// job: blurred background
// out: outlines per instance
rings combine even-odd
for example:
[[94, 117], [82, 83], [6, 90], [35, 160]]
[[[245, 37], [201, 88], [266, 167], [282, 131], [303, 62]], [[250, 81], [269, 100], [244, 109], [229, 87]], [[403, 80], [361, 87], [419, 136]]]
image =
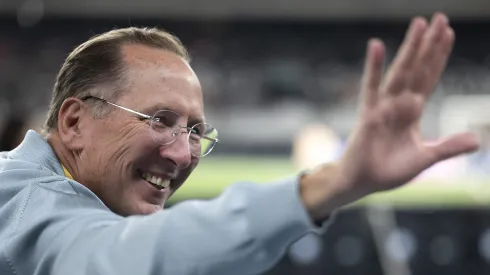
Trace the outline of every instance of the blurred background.
[[73, 48], [95, 34], [118, 27], [135, 26], [159, 26], [179, 36], [189, 49], [193, 58], [192, 65], [200, 78], [204, 91], [207, 118], [220, 132], [221, 143], [203, 160], [187, 184], [172, 198], [170, 206], [183, 200], [212, 198], [235, 181], [252, 181], [263, 184], [275, 179], [289, 176], [321, 162], [334, 161], [341, 153], [356, 116], [356, 104], [366, 43], [371, 36], [383, 39], [388, 48], [388, 59], [392, 58], [403, 37], [411, 17], [418, 15], [429, 17], [434, 11], [444, 11], [449, 15], [458, 38], [447, 70], [424, 114], [422, 132], [428, 140], [463, 130], [471, 130], [479, 135], [483, 143], [482, 149], [474, 154], [438, 164], [426, 171], [406, 187], [368, 197], [342, 210], [325, 237], [306, 236], [293, 245], [273, 270], [265, 274], [366, 274], [406, 275], [411, 274], [490, 274], [490, 115], [490, 0], [341, 0], [179, 0], [83, 0], [0, 0], [0, 150], [10, 150], [20, 142], [27, 129], [39, 130], [45, 117], [55, 76], [64, 59]]

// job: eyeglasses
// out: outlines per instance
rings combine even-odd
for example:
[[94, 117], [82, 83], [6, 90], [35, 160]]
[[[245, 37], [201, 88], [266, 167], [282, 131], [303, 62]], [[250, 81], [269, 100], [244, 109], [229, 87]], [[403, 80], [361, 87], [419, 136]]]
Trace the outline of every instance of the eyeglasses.
[[97, 97], [93, 96], [86, 96], [81, 98], [82, 102], [91, 99], [98, 100], [102, 102], [132, 113], [150, 121], [150, 135], [155, 142], [160, 145], [168, 145], [174, 142], [183, 132], [187, 132], [188, 137], [188, 142], [191, 154], [197, 157], [203, 157], [209, 154], [217, 143], [219, 142], [217, 129], [206, 123], [198, 123], [190, 127], [183, 126], [176, 124], [181, 116], [176, 112], [169, 110], [159, 110], [152, 116], [144, 114]]

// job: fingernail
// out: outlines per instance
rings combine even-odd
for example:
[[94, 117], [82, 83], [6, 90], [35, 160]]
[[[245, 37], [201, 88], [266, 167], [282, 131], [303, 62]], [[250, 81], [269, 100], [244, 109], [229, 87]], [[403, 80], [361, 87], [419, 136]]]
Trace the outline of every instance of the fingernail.
[[368, 43], [369, 47], [373, 47], [374, 45], [378, 43], [379, 39], [375, 38], [370, 38], [372, 39], [369, 39]]
[[412, 24], [426, 24], [427, 22], [427, 20], [425, 18], [421, 17], [416, 17], [412, 20]]
[[448, 18], [445, 14], [441, 12], [437, 12], [435, 15], [435, 19], [436, 18], [442, 22], [440, 23], [447, 24], [448, 24]]

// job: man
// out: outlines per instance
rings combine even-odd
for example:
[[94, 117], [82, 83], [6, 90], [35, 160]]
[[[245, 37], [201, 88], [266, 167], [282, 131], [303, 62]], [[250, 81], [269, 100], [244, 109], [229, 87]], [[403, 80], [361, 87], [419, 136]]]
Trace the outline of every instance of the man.
[[213, 201], [190, 201], [179, 204], [168, 210], [161, 210], [167, 198], [180, 187], [204, 155], [218, 142], [216, 130], [204, 122], [202, 94], [198, 79], [189, 65], [187, 53], [177, 39], [162, 31], [136, 28], [116, 30], [91, 39], [73, 51], [66, 60], [57, 78], [44, 137], [30, 131], [20, 146], [12, 151], [3, 153], [0, 163], [0, 274], [255, 274], [265, 271], [277, 262], [290, 244], [308, 232], [323, 233], [333, 212], [343, 206], [371, 193], [399, 187], [436, 162], [477, 149], [478, 143], [470, 134], [461, 134], [428, 146], [421, 140], [418, 125], [423, 107], [443, 71], [454, 41], [454, 34], [445, 15], [436, 14], [429, 25], [423, 18], [414, 18], [395, 59], [384, 77], [382, 71], [385, 50], [381, 41], [374, 39], [369, 42], [362, 85], [360, 116], [345, 153], [337, 163], [321, 166], [310, 172], [264, 185], [236, 183]]

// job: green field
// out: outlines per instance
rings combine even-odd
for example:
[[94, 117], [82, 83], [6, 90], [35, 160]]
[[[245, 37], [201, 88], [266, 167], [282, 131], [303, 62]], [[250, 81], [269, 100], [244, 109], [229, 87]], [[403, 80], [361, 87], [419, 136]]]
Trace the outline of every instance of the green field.
[[[223, 189], [237, 181], [252, 181], [258, 184], [265, 184], [272, 180], [293, 175], [297, 172], [288, 159], [239, 156], [241, 157], [207, 157], [202, 159], [199, 166], [186, 183], [171, 199], [170, 204], [183, 200], [197, 198], [210, 198], [218, 195]], [[356, 203], [355, 205], [389, 204], [398, 207], [461, 207], [490, 206], [490, 181], [480, 180], [465, 180], [465, 182], [453, 185], [445, 183], [431, 182], [417, 182], [396, 190], [370, 196]]]

